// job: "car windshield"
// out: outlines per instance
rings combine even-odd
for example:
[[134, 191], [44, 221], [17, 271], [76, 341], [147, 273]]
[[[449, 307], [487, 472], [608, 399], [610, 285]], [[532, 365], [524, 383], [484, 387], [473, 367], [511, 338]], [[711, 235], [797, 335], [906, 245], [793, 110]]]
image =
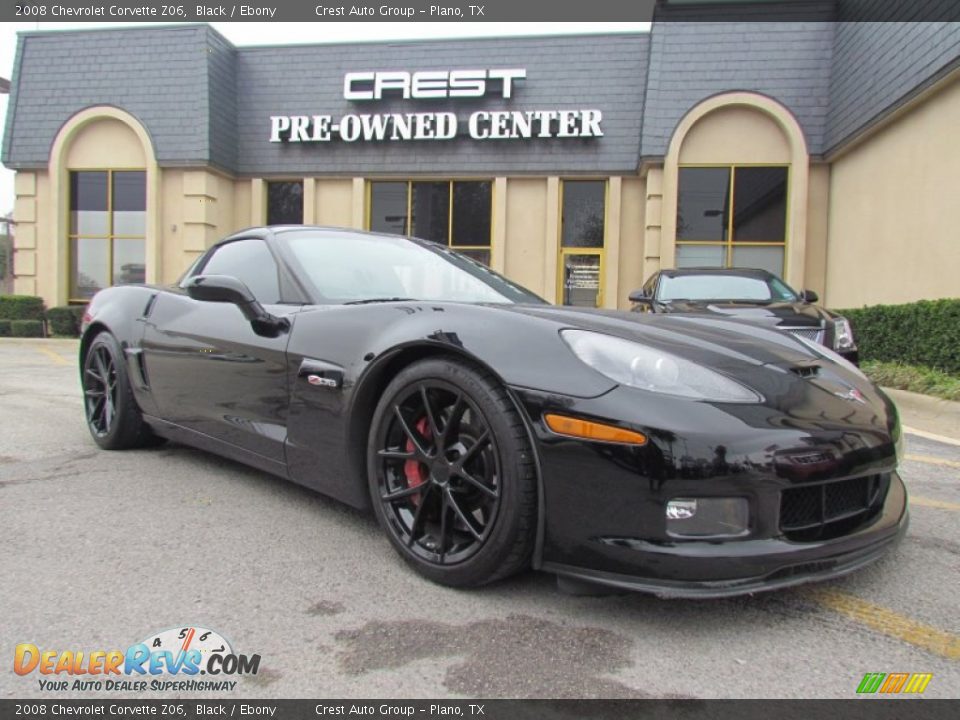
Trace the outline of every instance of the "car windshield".
[[473, 303], [496, 303], [503, 304], [524, 303], [545, 304], [544, 300], [522, 287], [506, 279], [482, 264], [439, 245], [418, 243], [401, 237], [340, 234], [326, 232], [296, 231], [280, 234], [303, 273], [324, 302], [356, 303], [397, 300], [450, 301]]
[[665, 302], [681, 300], [725, 300], [755, 302], [792, 302], [798, 299], [797, 294], [776, 276], [763, 277], [705, 273], [699, 274], [672, 276], [665, 275], [661, 277], [658, 292], [658, 300]]

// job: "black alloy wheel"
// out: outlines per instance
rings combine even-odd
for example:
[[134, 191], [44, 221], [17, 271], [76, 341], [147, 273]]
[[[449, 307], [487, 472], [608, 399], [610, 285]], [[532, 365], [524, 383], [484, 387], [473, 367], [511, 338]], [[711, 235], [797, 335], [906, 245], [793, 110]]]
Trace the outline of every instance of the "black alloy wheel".
[[407, 368], [387, 387], [375, 414], [368, 451], [371, 493], [378, 519], [403, 557], [431, 579], [450, 585], [478, 585], [512, 573], [529, 560], [535, 516], [535, 488], [532, 453], [523, 423], [506, 394], [490, 376], [460, 362], [449, 360], [429, 360]]
[[126, 449], [152, 443], [155, 439], [144, 422], [130, 385], [122, 350], [117, 341], [109, 332], [104, 331], [97, 335], [90, 344], [82, 361], [81, 381], [84, 397], [84, 407], [88, 428], [95, 442], [104, 449]]
[[99, 344], [89, 351], [84, 369], [84, 395], [89, 426], [93, 436], [102, 438], [108, 436], [116, 418], [117, 396], [117, 373], [113, 358], [106, 344]]

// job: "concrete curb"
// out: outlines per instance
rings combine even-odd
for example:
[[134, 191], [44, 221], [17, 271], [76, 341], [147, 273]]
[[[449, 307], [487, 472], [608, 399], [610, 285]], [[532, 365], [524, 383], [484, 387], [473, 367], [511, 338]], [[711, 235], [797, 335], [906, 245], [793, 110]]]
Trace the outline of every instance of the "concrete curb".
[[960, 402], [954, 402], [912, 392], [885, 387], [883, 389], [894, 401], [900, 411], [902, 424], [907, 428], [920, 430], [925, 435], [942, 436], [945, 440], [960, 444]]

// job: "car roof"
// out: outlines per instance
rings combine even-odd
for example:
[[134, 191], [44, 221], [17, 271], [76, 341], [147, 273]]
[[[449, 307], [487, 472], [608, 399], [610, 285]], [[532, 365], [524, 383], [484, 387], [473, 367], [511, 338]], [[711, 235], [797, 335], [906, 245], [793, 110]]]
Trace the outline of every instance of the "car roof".
[[725, 275], [741, 277], [759, 278], [766, 279], [777, 276], [767, 270], [758, 268], [726, 268], [704, 267], [691, 267], [687, 268], [677, 268], [660, 270], [661, 274], [669, 277], [674, 277], [704, 275]]
[[269, 225], [249, 227], [231, 234], [214, 243], [214, 246], [226, 243], [238, 239], [255, 237], [264, 238], [268, 236], [274, 236], [296, 231], [311, 230], [332, 233], [360, 236], [373, 239], [394, 240], [401, 238], [422, 245], [440, 245], [439, 243], [411, 236], [367, 231], [352, 228], [303, 224], [286, 224], [282, 225]]

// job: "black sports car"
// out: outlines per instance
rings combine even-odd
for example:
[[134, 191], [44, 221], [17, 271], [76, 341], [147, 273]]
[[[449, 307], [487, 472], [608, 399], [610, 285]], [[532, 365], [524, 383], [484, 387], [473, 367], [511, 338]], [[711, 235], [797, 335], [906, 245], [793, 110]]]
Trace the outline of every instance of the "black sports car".
[[555, 307], [467, 257], [426, 241], [338, 229], [292, 226], [244, 230], [214, 245], [172, 287], [118, 286], [97, 293], [84, 318], [80, 360], [86, 419], [98, 446], [122, 450], [164, 437], [213, 451], [373, 511], [398, 553], [424, 576], [455, 587], [482, 584], [533, 566], [571, 579], [669, 595], [716, 596], [750, 592], [845, 574], [878, 558], [901, 537], [907, 526], [907, 494], [897, 472], [901, 428], [892, 402], [852, 366], [822, 346], [790, 335], [731, 321]]
[[683, 313], [709, 314], [727, 318], [736, 318], [795, 334], [826, 345], [854, 364], [858, 364], [858, 351], [850, 324], [845, 318], [815, 304], [818, 300], [817, 294], [809, 290], [797, 292], [771, 272], [761, 269], [682, 268], [662, 270], [653, 274], [641, 289], [630, 294], [629, 299], [635, 303], [634, 312]]

